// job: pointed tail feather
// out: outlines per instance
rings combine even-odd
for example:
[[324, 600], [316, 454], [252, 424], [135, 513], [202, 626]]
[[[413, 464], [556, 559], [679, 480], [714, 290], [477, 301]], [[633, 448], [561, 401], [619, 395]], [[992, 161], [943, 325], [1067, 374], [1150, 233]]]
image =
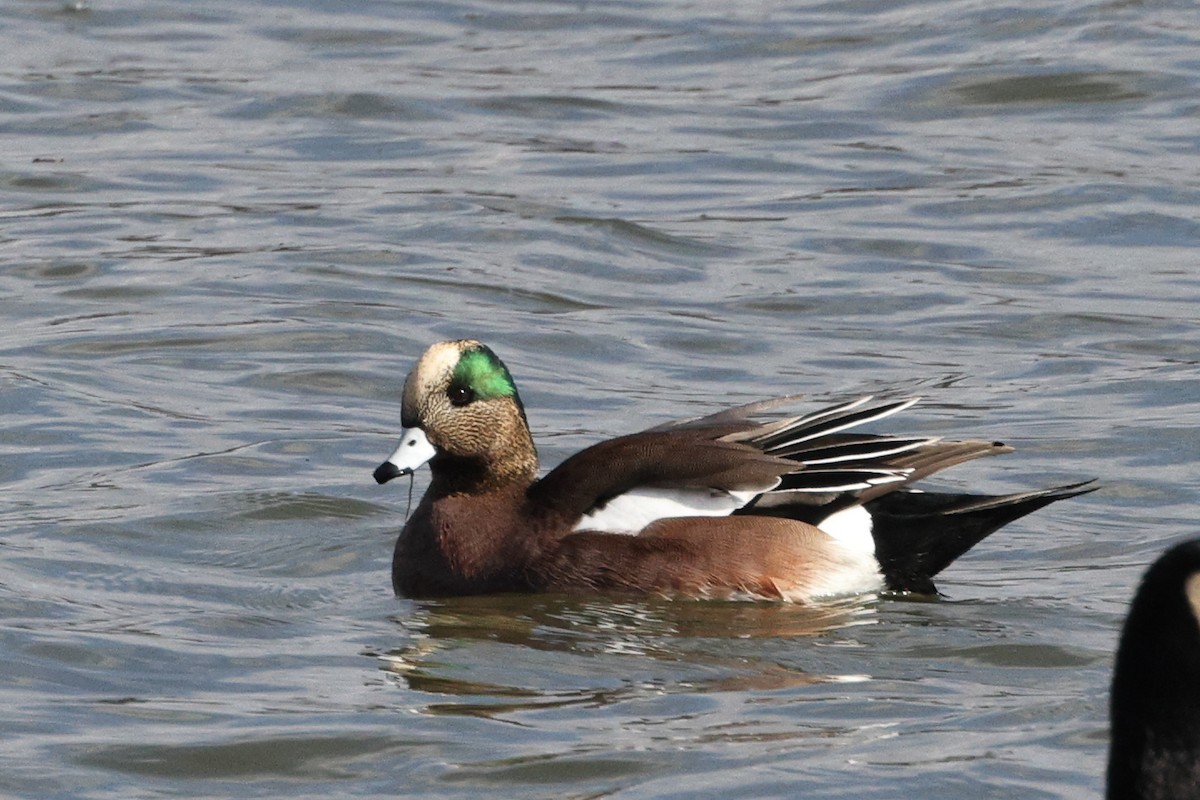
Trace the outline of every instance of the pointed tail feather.
[[1090, 480], [1045, 490], [998, 496], [935, 493], [895, 492], [879, 497], [865, 504], [872, 517], [877, 559], [889, 590], [929, 594], [937, 593], [932, 578], [983, 539], [1002, 526], [1051, 503], [1097, 490]]

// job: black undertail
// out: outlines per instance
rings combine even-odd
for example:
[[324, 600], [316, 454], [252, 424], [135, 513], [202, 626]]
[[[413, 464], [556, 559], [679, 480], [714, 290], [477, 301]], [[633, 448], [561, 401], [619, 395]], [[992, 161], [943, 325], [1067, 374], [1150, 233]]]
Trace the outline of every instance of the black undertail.
[[1050, 503], [1094, 491], [1098, 488], [1088, 481], [1044, 490], [1000, 496], [917, 492], [901, 490], [884, 495], [866, 503], [865, 507], [872, 517], [876, 556], [889, 591], [936, 594], [932, 578], [995, 530]]

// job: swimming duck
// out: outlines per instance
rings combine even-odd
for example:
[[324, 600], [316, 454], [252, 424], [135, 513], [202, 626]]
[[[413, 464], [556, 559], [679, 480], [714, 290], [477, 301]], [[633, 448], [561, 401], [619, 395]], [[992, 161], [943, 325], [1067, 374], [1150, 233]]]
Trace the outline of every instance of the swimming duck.
[[432, 476], [426, 493], [401, 532], [394, 551], [391, 582], [397, 595], [421, 597], [507, 592], [645, 592], [702, 597], [758, 597], [801, 602], [882, 591], [934, 594], [933, 576], [997, 528], [1054, 501], [1093, 490], [1084, 483], [1003, 496], [916, 492], [909, 484], [946, 467], [1012, 449], [998, 442], [860, 434], [847, 431], [908, 409], [916, 399], [873, 404], [869, 397], [799, 416], [760, 423], [752, 417], [797, 399], [793, 396], [758, 402], [604, 441], [573, 455], [539, 480], [537, 456], [522, 403], [508, 369], [490, 348], [472, 339], [432, 344], [408, 375], [403, 387], [400, 444], [373, 475], [380, 485], [428, 463]]
[[1181, 800], [1200, 797], [1200, 539], [1182, 543], [1168, 550], [1149, 568], [1132, 602], [1120, 639], [1115, 662], [1110, 702], [1112, 732], [1107, 775], [1109, 800]]

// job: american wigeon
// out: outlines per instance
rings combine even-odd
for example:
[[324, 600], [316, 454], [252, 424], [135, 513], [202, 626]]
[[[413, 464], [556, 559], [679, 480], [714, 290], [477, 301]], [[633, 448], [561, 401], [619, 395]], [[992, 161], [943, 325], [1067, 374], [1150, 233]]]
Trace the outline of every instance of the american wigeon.
[[1116, 654], [1110, 702], [1112, 732], [1107, 776], [1109, 800], [1180, 800], [1200, 797], [1200, 540], [1192, 540], [1171, 548], [1148, 569], [1131, 605]]
[[538, 460], [522, 404], [508, 369], [489, 348], [473, 340], [434, 343], [404, 381], [399, 447], [373, 474], [381, 484], [428, 463], [433, 477], [423, 498], [401, 533], [394, 552], [392, 579], [396, 594], [420, 597], [516, 591], [624, 591], [709, 596], [747, 595], [796, 601], [881, 591], [936, 593], [932, 577], [997, 528], [1051, 502], [1092, 490], [1080, 484], [1005, 496], [910, 492], [909, 484], [956, 463], [1012, 450], [1001, 443], [858, 434], [845, 431], [907, 409], [915, 400], [870, 405], [870, 397], [804, 415], [763, 423], [750, 417], [796, 398], [759, 402], [605, 441], [579, 452], [538, 480]]

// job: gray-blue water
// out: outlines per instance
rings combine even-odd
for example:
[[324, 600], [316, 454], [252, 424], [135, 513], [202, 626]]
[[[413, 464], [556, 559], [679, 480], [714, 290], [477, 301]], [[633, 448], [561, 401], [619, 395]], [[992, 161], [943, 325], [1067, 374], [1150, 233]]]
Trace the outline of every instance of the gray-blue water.
[[[0, 13], [0, 796], [44, 798], [283, 797], [762, 798], [1097, 798], [1107, 744], [1107, 687], [1116, 632], [1140, 571], [1167, 543], [1196, 534], [1200, 405], [1200, 14], [1192, 3], [1055, 1], [1034, 6], [954, 0], [815, 2], [183, 2], [11, 0]], [[404, 481], [376, 487], [369, 473], [395, 444], [402, 376], [430, 341], [461, 335], [487, 340], [515, 372], [546, 465], [603, 437], [765, 396], [803, 391], [814, 404], [870, 392], [926, 397], [889, 430], [1007, 440], [1018, 453], [949, 472], [938, 487], [1005, 492], [1098, 476], [1103, 492], [1054, 506], [1004, 529], [943, 574], [941, 603], [885, 601], [816, 609], [771, 604], [510, 596], [420, 603], [392, 597], [387, 565], [408, 501]]]

